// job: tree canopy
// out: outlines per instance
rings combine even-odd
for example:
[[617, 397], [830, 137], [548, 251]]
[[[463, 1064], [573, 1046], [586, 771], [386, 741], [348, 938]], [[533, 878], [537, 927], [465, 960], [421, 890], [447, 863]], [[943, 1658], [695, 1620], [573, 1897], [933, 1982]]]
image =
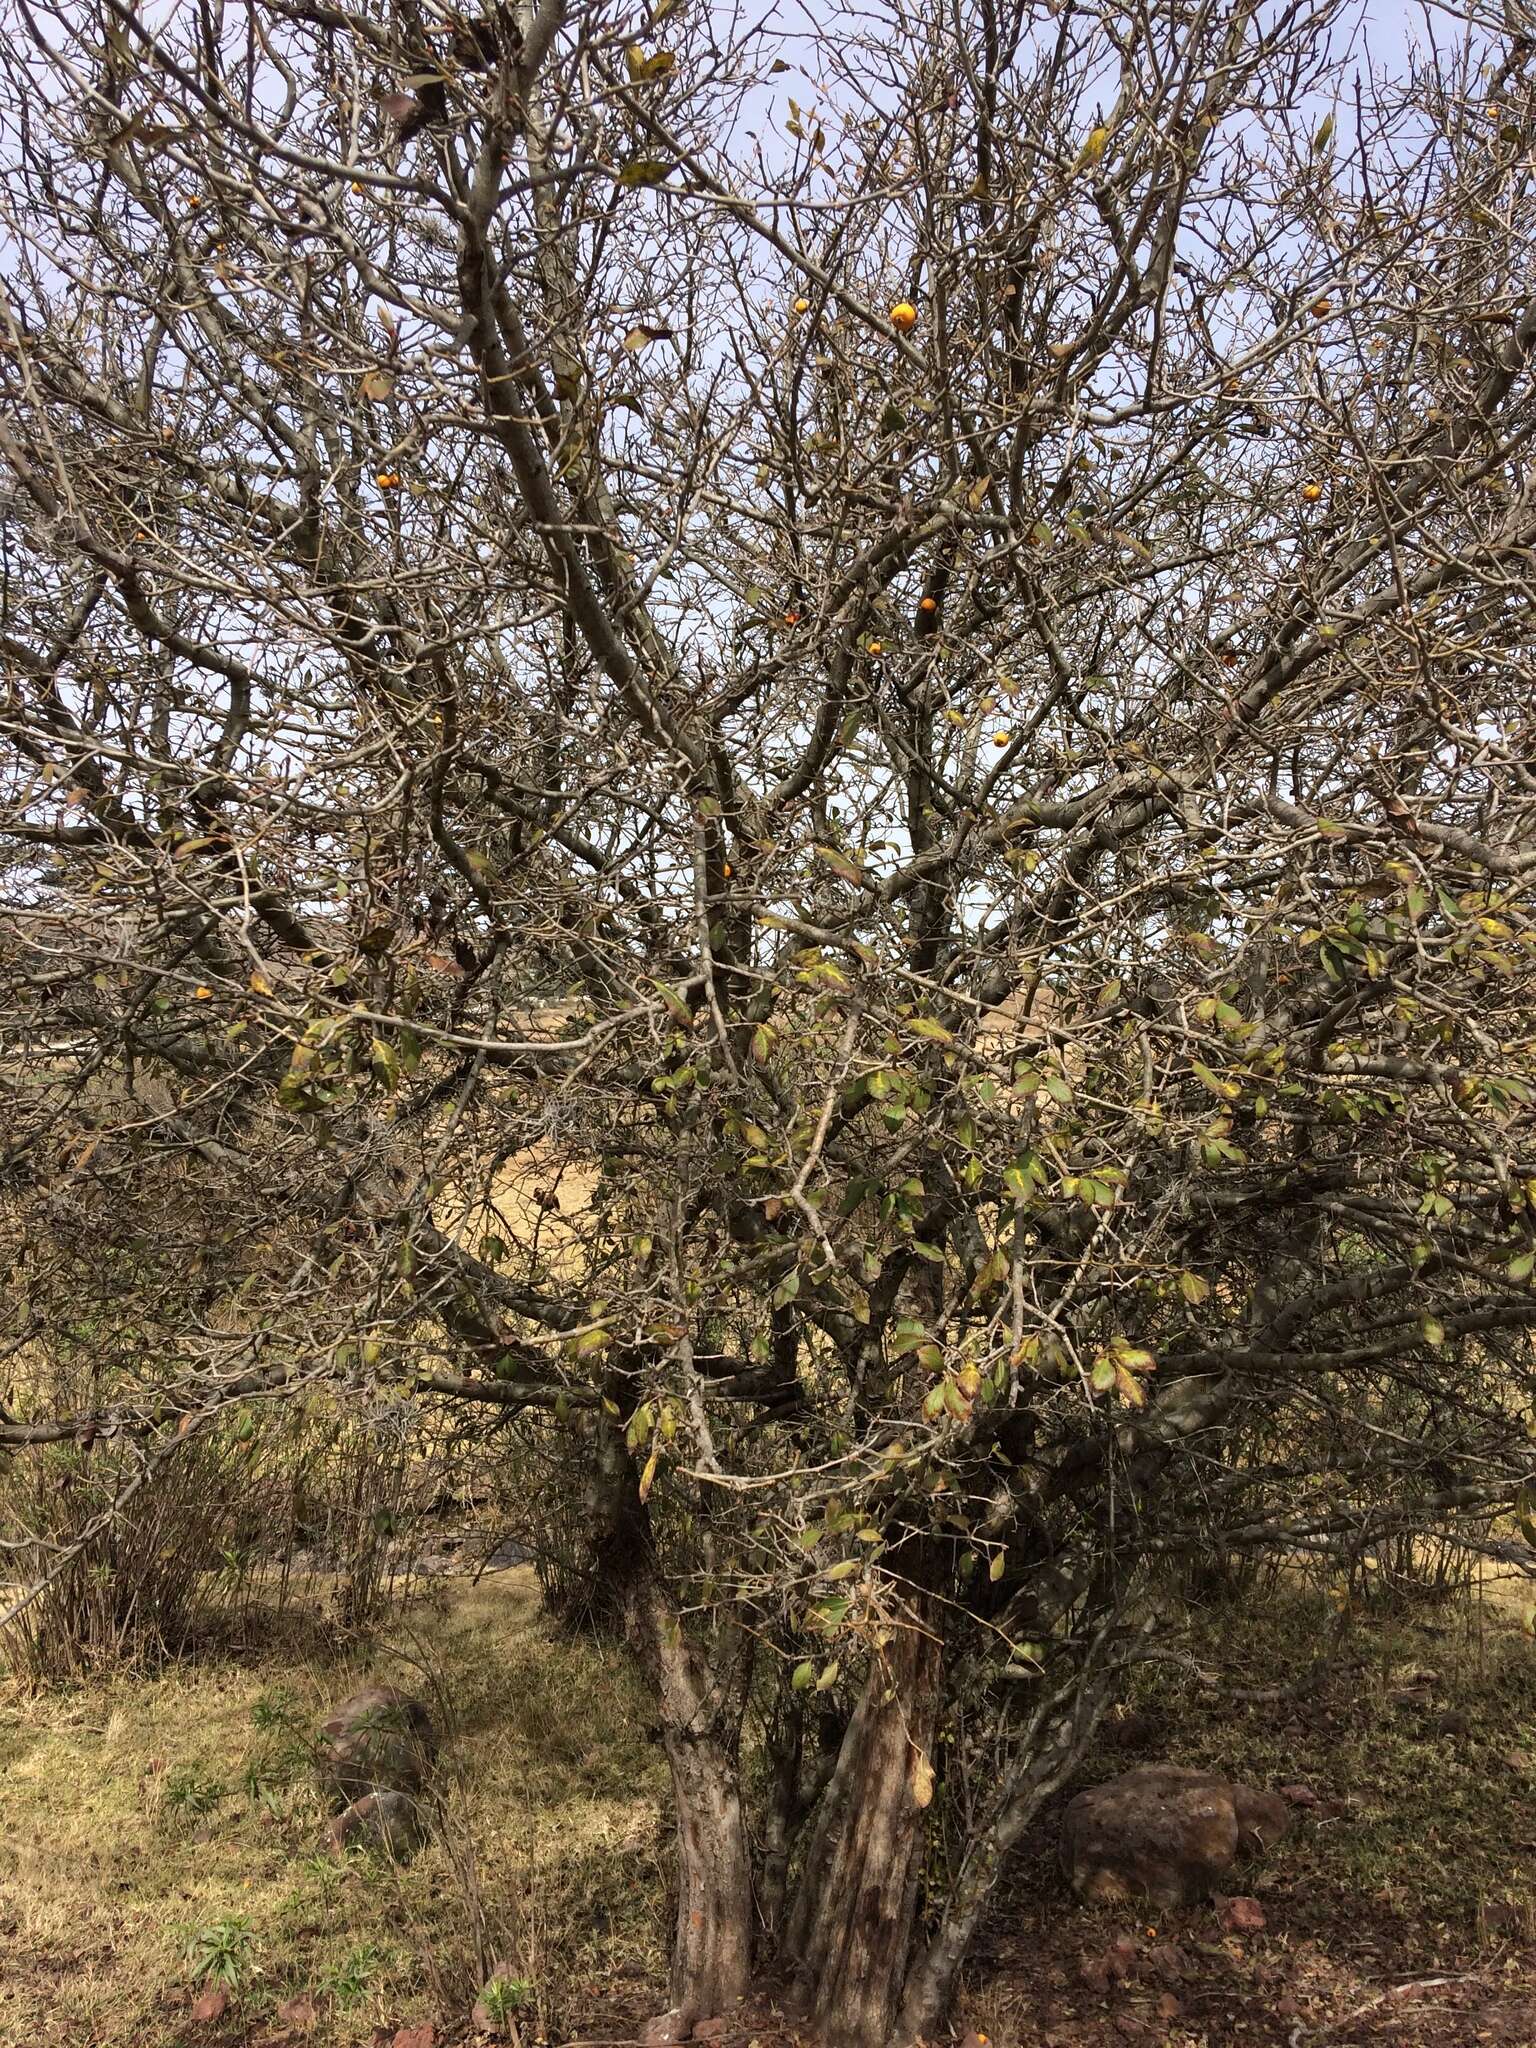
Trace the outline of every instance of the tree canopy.
[[[0, 1072], [12, 1386], [0, 1446], [97, 1445], [134, 1491], [191, 1435], [240, 1426], [308, 1386], [455, 1403], [516, 1434], [544, 1477], [529, 1510], [582, 1552], [574, 1578], [626, 1615], [655, 1682], [679, 1807], [678, 2014], [712, 2013], [777, 1953], [831, 2037], [863, 2047], [932, 2031], [1007, 1849], [1077, 1762], [1128, 1661], [1166, 1649], [1183, 1571], [1234, 1550], [1350, 1559], [1426, 1527], [1478, 1543], [1530, 1484], [1536, 1206], [1533, 1040], [1533, 43], [1464, 7], [1455, 46], [1380, 71], [1331, 0], [1229, 7], [978, 0], [747, 20], [680, 0], [651, 9], [510, 0], [488, 13], [275, 0], [161, 11], [19, 4], [3, 72], [0, 337]], [[61, 1409], [36, 1360], [82, 1325], [100, 1348], [89, 1402]]]

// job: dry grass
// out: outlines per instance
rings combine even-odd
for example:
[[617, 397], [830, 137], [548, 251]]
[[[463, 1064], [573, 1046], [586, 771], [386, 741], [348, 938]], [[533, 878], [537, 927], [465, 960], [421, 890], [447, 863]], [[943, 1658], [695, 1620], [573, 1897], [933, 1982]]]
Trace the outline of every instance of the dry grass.
[[[467, 2012], [485, 1962], [498, 1955], [534, 1985], [538, 2016], [547, 2026], [622, 1975], [649, 1976], [663, 1969], [662, 1762], [646, 1735], [645, 1707], [622, 1654], [556, 1636], [544, 1621], [530, 1572], [448, 1583], [410, 1605], [387, 1641], [364, 1659], [320, 1661], [284, 1650], [181, 1667], [39, 1700], [0, 1696], [0, 1773], [6, 1820], [0, 1840], [0, 1952], [6, 1957], [0, 2043], [136, 2048], [173, 2039], [185, 2017], [188, 1935], [237, 1914], [248, 1917], [254, 1976], [239, 2000], [242, 2018], [257, 2021], [300, 1992], [324, 1994], [326, 2041], [366, 2042], [380, 2022]], [[404, 1871], [369, 1857], [336, 1864], [321, 1856], [324, 1817], [285, 1726], [309, 1727], [368, 1673], [424, 1693], [449, 1735], [441, 1784], [446, 1819], [432, 1845]]]
[[[532, 1983], [537, 2032], [553, 2039], [610, 2009], [658, 2010], [664, 1973], [666, 1784], [645, 1700], [622, 1652], [561, 1637], [543, 1619], [531, 1573], [438, 1582], [367, 1659], [317, 1651], [313, 1625], [278, 1644], [36, 1700], [0, 1693], [0, 2048], [191, 2048], [192, 2043], [269, 2042], [278, 2006], [301, 1993], [321, 1994], [320, 2044], [360, 2048], [375, 2029], [429, 2016], [453, 2034], [492, 1956]], [[1001, 1893], [959, 2014], [1003, 2048], [1095, 2048], [1122, 2037], [1168, 2048], [1285, 2048], [1299, 2014], [1308, 2040], [1508, 2048], [1536, 2039], [1536, 2011], [1525, 1990], [1536, 1949], [1530, 1804], [1536, 1779], [1536, 1642], [1517, 1625], [1532, 1603], [1525, 1584], [1488, 1584], [1475, 1596], [1391, 1621], [1340, 1618], [1320, 1589], [1285, 1588], [1266, 1602], [1210, 1609], [1185, 1645], [1190, 1661], [1152, 1667], [1111, 1721], [1085, 1778], [1160, 1758], [1222, 1767], [1270, 1785], [1303, 1779], [1322, 1801], [1268, 1865], [1244, 1879], [1264, 1902], [1270, 1931], [1247, 1942], [1224, 1939], [1208, 1907], [1159, 1916], [1156, 1938], [1130, 1918], [1152, 1969], [1104, 1998], [1079, 1982], [1079, 1959], [1123, 1931], [1123, 1917], [1073, 1908], [1063, 1896], [1047, 1815]], [[335, 1865], [319, 1854], [324, 1819], [283, 1731], [354, 1688], [366, 1670], [425, 1694], [449, 1736], [441, 1782], [448, 1820], [428, 1850], [405, 1871], [368, 1858]], [[247, 1915], [255, 1976], [221, 2030], [188, 2025], [187, 1934]], [[1407, 1980], [1436, 1987], [1408, 2022], [1392, 2002]], [[1153, 1967], [1173, 1957], [1172, 1993]]]

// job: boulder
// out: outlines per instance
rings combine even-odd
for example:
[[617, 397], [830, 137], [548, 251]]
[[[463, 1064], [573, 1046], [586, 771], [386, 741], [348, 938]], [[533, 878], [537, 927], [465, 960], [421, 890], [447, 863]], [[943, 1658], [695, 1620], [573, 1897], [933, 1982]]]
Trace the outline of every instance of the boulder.
[[1210, 1772], [1154, 1765], [1135, 1770], [1079, 1794], [1067, 1805], [1062, 1824], [1060, 1861], [1075, 1893], [1088, 1900], [1113, 1901], [1141, 1898], [1167, 1906], [1208, 1898], [1240, 1857], [1264, 1851], [1288, 1831], [1291, 1813], [1283, 1799]]
[[330, 1842], [338, 1854], [352, 1847], [367, 1847], [379, 1850], [398, 1862], [406, 1862], [422, 1847], [427, 1837], [427, 1813], [422, 1801], [410, 1793], [392, 1790], [370, 1792], [347, 1807], [330, 1825]]
[[320, 1725], [315, 1750], [316, 1766], [322, 1788], [333, 1807], [344, 1807], [374, 1792], [420, 1793], [437, 1752], [437, 1737], [424, 1704], [389, 1687], [368, 1686], [351, 1696]]

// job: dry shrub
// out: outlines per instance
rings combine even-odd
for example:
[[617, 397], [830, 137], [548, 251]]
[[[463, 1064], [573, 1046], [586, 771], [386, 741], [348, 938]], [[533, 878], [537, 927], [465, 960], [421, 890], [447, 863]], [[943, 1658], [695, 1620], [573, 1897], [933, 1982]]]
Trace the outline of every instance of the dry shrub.
[[0, 1466], [0, 1570], [15, 1594], [41, 1581], [41, 1591], [0, 1634], [0, 1669], [29, 1688], [76, 1682], [122, 1664], [148, 1668], [186, 1654], [206, 1638], [244, 1642], [328, 1590], [335, 1632], [360, 1637], [376, 1628], [412, 1575], [423, 1525], [442, 1494], [447, 1451], [442, 1433], [409, 1402], [385, 1401], [347, 1413], [325, 1400], [235, 1414], [147, 1463], [139, 1446], [100, 1440], [92, 1446], [52, 1445], [13, 1455]]

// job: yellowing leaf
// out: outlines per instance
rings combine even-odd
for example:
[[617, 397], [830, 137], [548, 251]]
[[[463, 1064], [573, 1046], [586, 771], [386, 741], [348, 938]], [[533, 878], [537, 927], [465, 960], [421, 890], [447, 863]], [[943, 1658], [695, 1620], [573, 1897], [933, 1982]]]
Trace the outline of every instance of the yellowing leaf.
[[1121, 1399], [1129, 1405], [1138, 1408], [1145, 1406], [1147, 1396], [1145, 1387], [1137, 1376], [1122, 1366], [1115, 1366], [1115, 1384]]
[[1242, 1092], [1237, 1083], [1218, 1077], [1209, 1067], [1198, 1061], [1192, 1061], [1191, 1066], [1195, 1075], [1211, 1094], [1223, 1100], [1235, 1100]]
[[616, 181], [624, 188], [631, 189], [662, 184], [675, 167], [673, 163], [662, 159], [647, 157], [632, 158], [616, 172]]
[[390, 372], [379, 366], [369, 370], [362, 379], [360, 387], [363, 397], [373, 403], [380, 403], [390, 398], [395, 388], [395, 378]]
[[933, 1799], [935, 1784], [935, 1776], [932, 1765], [927, 1757], [918, 1752], [914, 1756], [909, 1782], [914, 1804], [921, 1809], [927, 1808]]

